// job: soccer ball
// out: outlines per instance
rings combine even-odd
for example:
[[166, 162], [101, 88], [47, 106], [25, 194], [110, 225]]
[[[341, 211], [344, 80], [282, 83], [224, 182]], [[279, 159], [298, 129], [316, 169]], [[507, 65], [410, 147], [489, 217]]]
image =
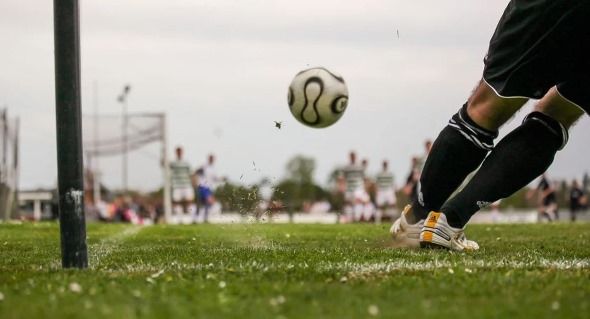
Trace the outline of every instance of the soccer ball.
[[294, 117], [300, 122], [305, 125], [316, 128], [322, 128], [332, 125], [340, 119], [347, 107], [348, 101], [348, 90], [343, 77], [334, 72], [323, 67], [314, 67], [302, 71], [296, 74], [289, 87], [288, 98], [288, 102], [289, 108]]

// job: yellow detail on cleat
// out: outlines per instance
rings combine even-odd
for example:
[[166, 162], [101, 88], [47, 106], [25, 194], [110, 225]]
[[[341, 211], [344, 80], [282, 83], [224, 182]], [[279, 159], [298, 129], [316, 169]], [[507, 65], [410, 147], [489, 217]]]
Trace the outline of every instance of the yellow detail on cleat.
[[427, 221], [426, 226], [429, 227], [434, 228], [440, 216], [440, 213], [435, 212], [431, 212]]
[[429, 231], [425, 231], [421, 234], [423, 235], [422, 241], [425, 242], [432, 242], [433, 234], [433, 233]]

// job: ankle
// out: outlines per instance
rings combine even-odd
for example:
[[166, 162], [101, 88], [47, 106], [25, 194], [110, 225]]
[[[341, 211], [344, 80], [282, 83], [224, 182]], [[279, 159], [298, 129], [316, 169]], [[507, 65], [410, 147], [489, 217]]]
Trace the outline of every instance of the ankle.
[[421, 220], [425, 220], [428, 215], [430, 211], [430, 210], [421, 205], [416, 201], [417, 202], [412, 203], [412, 207], [409, 212], [406, 216], [408, 223], [414, 224], [420, 221]]
[[452, 211], [440, 211], [446, 216], [447, 222], [451, 227], [456, 228], [462, 229], [465, 226], [460, 217], [460, 216]]

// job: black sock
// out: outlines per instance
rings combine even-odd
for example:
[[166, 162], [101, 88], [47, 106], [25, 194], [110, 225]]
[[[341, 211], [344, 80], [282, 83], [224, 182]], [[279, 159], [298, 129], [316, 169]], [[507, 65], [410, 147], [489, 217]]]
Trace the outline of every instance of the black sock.
[[428, 157], [421, 175], [418, 198], [412, 204], [412, 213], [416, 220], [425, 219], [430, 211], [439, 211], [444, 203], [455, 190], [459, 187], [466, 177], [480, 165], [488, 152], [493, 146], [493, 139], [497, 137], [497, 133], [482, 129], [467, 116], [466, 104], [451, 119], [448, 126], [443, 129], [433, 144], [431, 151]]
[[556, 152], [564, 146], [567, 141], [567, 132], [562, 125], [545, 114], [538, 112], [533, 112], [527, 116], [521, 125], [503, 138], [485, 160], [479, 170], [461, 192], [444, 204], [441, 210], [447, 217], [449, 225], [460, 228], [464, 227], [474, 213], [482, 208], [499, 199], [507, 197], [527, 185], [537, 177], [546, 171], [553, 161]]

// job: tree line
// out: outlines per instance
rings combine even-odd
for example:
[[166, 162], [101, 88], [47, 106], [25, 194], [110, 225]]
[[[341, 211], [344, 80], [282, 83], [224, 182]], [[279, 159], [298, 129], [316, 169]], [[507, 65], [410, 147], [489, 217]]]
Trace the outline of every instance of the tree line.
[[[317, 183], [313, 178], [316, 167], [316, 163], [313, 158], [302, 155], [296, 155], [288, 161], [285, 167], [286, 172], [285, 177], [275, 182], [271, 182], [268, 178], [264, 178], [256, 184], [246, 186], [227, 181], [218, 187], [215, 191], [216, 198], [223, 205], [224, 211], [231, 211], [245, 213], [250, 213], [256, 211], [258, 203], [262, 200], [268, 200], [280, 203], [282, 211], [293, 212], [303, 211], [307, 202], [328, 201], [332, 211], [340, 212], [344, 204], [343, 195], [337, 192], [335, 185], [342, 168], [335, 167], [329, 175], [327, 185], [323, 186]], [[500, 203], [500, 209], [535, 209], [537, 204], [537, 198], [527, 198], [530, 187], [525, 187]], [[569, 195], [570, 189], [568, 181], [557, 181], [556, 188], [558, 203], [559, 207], [567, 207], [569, 203]], [[401, 186], [396, 195], [398, 200], [397, 207], [402, 209], [408, 202], [408, 198], [401, 190]], [[261, 195], [262, 188], [270, 188], [272, 195], [268, 199]], [[398, 178], [398, 181], [406, 181]]]

